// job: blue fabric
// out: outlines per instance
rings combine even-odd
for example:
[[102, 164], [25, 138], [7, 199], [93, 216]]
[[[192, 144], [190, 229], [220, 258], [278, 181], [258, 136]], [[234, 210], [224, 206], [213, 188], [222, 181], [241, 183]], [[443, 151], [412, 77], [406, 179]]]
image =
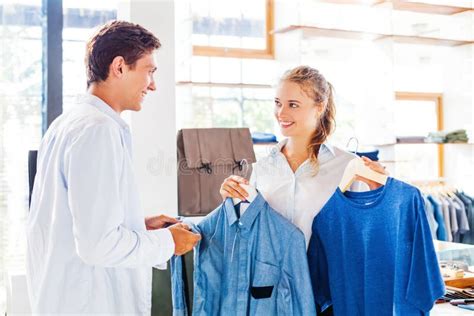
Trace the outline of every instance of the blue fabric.
[[366, 157], [373, 161], [377, 161], [379, 160], [378, 156], [379, 152], [379, 150], [372, 150], [374, 151], [358, 152], [352, 152], [354, 153], [360, 157]]
[[277, 142], [277, 137], [273, 134], [271, 133], [255, 132], [250, 136], [252, 136], [252, 140], [254, 144], [259, 143], [268, 143]]
[[373, 191], [342, 193], [338, 188], [313, 222], [313, 231], [308, 250], [308, 256], [315, 300], [322, 310], [333, 304], [335, 315], [427, 315], [436, 299], [444, 295], [444, 285], [439, 269], [437, 259], [424, 209], [424, 202], [420, 193], [416, 188], [390, 177], [385, 185]]
[[457, 305], [458, 307], [463, 309], [470, 310], [474, 311], [474, 304], [467, 304], [465, 305]]
[[461, 238], [461, 242], [467, 244], [474, 244], [474, 211], [473, 202], [471, 198], [465, 194], [463, 193], [457, 193], [458, 198], [464, 203], [465, 208], [469, 226], [470, 226], [470, 230], [464, 234]]
[[443, 219], [442, 211], [439, 204], [434, 200], [432, 196], [431, 197], [430, 195], [426, 197], [433, 207], [435, 220], [438, 224], [437, 235], [437, 239], [443, 241], [448, 241], [447, 230], [446, 232], [444, 217]]
[[433, 239], [438, 239], [437, 235], [438, 225], [438, 224], [434, 216], [434, 209], [431, 203], [426, 197], [427, 196], [423, 195], [425, 210], [425, 211], [429, 225], [432, 238]]
[[[195, 249], [194, 256], [194, 282], [193, 315], [316, 315], [306, 253], [305, 240], [303, 233], [286, 219], [271, 208], [259, 193], [239, 219], [231, 199], [226, 199], [223, 204], [207, 216], [194, 228], [201, 234], [202, 239]], [[182, 282], [182, 264], [180, 256], [171, 259], [173, 293], [174, 315], [186, 315], [186, 307]]]

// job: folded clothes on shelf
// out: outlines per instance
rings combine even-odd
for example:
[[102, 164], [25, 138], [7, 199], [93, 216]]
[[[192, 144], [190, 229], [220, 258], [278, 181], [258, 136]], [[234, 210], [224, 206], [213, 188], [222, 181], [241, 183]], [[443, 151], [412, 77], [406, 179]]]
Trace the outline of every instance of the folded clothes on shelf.
[[461, 130], [457, 130], [446, 134], [446, 142], [451, 143], [463, 143], [468, 142], [468, 138], [466, 130], [462, 129]]
[[422, 136], [398, 136], [400, 137], [396, 137], [397, 144], [398, 143], [416, 143], [425, 142], [425, 140], [426, 138]]
[[431, 132], [426, 139], [426, 142], [441, 143], [464, 143], [468, 142], [468, 138], [467, 133], [465, 129], [458, 129], [460, 130], [455, 130], [450, 132], [444, 131]]
[[373, 161], [377, 161], [379, 160], [378, 156], [379, 152], [379, 150], [373, 150], [369, 151], [365, 151], [351, 152], [356, 154], [360, 157], [366, 157]]
[[254, 144], [259, 143], [270, 143], [277, 142], [277, 138], [274, 134], [270, 133], [256, 132], [252, 133], [251, 134], [252, 140]]

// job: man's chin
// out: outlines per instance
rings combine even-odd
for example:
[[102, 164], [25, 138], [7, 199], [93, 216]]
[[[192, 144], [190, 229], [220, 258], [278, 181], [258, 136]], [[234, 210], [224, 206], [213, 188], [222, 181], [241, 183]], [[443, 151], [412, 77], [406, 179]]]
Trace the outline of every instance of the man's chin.
[[133, 105], [128, 108], [128, 110], [133, 111], [140, 111], [142, 109], [142, 105], [139, 103], [134, 105]]

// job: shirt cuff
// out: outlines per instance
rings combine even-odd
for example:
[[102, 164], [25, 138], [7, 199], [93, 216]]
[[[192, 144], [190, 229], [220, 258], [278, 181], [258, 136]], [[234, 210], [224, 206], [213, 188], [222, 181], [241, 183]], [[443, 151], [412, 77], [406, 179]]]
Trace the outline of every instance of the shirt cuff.
[[154, 267], [163, 270], [167, 270], [167, 262], [173, 255], [175, 251], [175, 244], [171, 233], [169, 229], [159, 229], [157, 230], [149, 231], [155, 235], [159, 241], [159, 248], [157, 261]]

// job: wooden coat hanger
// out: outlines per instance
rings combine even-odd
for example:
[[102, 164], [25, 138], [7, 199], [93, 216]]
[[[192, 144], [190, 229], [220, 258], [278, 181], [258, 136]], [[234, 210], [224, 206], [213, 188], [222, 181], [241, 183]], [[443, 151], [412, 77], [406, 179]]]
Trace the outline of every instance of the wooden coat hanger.
[[339, 184], [339, 188], [343, 193], [350, 187], [355, 180], [357, 176], [385, 185], [389, 176], [377, 172], [373, 170], [369, 167], [365, 165], [364, 161], [358, 157], [350, 161], [346, 167], [342, 178]]
[[[242, 199], [237, 198], [233, 198], [233, 204], [236, 205], [240, 203], [245, 202], [251, 203], [255, 199], [258, 194], [258, 193], [255, 187], [253, 186], [240, 183], [239, 185], [249, 194], [245, 201], [240, 200]], [[248, 164], [246, 160], [244, 159], [242, 162], [243, 168], [248, 168]], [[244, 169], [244, 173], [248, 173], [245, 171]]]

